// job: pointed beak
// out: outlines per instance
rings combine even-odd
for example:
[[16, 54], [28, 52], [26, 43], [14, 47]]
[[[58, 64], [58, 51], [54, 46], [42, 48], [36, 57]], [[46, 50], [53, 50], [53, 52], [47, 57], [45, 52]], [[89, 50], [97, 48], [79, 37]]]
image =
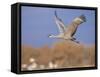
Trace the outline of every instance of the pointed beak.
[[50, 34], [47, 36], [50, 37], [52, 35]]

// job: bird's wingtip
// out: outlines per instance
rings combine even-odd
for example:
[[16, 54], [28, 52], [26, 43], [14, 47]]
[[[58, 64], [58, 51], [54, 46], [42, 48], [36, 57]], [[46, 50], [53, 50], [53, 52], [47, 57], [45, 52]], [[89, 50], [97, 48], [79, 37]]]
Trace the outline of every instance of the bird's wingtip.
[[57, 17], [57, 11], [55, 9], [55, 13], [54, 11], [55, 14], [55, 17]]
[[80, 18], [85, 22], [86, 22], [86, 18], [84, 14], [80, 15], [79, 19]]

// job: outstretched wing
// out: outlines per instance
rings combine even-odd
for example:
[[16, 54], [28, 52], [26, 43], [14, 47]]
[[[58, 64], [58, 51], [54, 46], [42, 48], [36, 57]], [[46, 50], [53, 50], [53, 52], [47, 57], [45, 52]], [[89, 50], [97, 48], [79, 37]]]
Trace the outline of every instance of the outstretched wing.
[[59, 19], [55, 10], [55, 21], [57, 25], [60, 32], [60, 33], [64, 33], [65, 31], [65, 26], [63, 22], [60, 18]]
[[76, 32], [79, 25], [86, 21], [86, 19], [84, 15], [82, 15], [80, 16], [75, 18], [72, 22], [67, 28], [65, 34], [71, 36], [73, 36]]

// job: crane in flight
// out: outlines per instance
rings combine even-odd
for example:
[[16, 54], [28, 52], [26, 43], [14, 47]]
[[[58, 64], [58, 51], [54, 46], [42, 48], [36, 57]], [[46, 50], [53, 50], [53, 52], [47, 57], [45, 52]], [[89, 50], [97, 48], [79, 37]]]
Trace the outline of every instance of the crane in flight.
[[[50, 34], [49, 37], [50, 38], [55, 38], [67, 40], [75, 41], [77, 39], [73, 37], [76, 32], [79, 25], [85, 22], [86, 22], [86, 17], [83, 15], [81, 15], [77, 17], [74, 19], [73, 20], [68, 26], [65, 26], [65, 25], [62, 20], [58, 17], [56, 11], [55, 12], [55, 21], [57, 26], [59, 30], [59, 34], [58, 35], [54, 35]], [[78, 43], [78, 42], [77, 41], [77, 43]]]

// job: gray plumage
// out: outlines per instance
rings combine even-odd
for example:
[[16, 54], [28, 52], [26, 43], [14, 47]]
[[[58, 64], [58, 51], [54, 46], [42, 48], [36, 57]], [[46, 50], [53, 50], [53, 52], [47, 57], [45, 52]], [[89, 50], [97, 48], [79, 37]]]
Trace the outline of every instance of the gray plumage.
[[55, 21], [59, 30], [60, 33], [59, 34], [55, 36], [56, 35], [49, 35], [50, 38], [58, 38], [68, 40], [75, 40], [75, 38], [73, 38], [73, 37], [76, 32], [79, 25], [87, 21], [86, 20], [86, 19], [84, 15], [80, 15], [80, 16], [75, 18], [68, 26], [65, 26], [65, 25], [62, 20], [58, 17], [56, 11], [55, 12]]

